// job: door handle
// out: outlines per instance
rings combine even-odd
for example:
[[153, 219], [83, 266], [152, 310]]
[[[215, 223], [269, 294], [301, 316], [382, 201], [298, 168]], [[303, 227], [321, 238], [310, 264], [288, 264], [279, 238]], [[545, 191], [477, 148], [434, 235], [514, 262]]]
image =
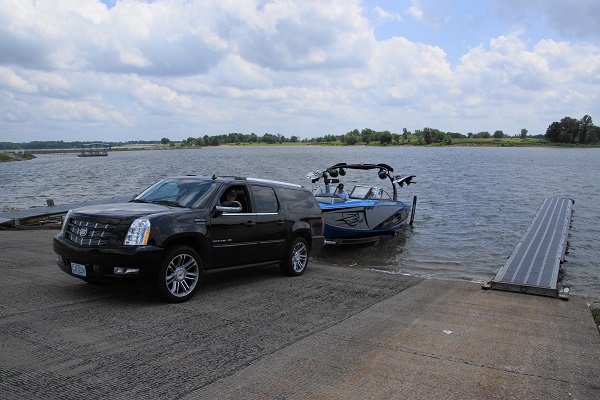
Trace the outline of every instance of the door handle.
[[257, 224], [253, 221], [247, 221], [245, 225], [249, 227], [251, 227]]
[[280, 226], [285, 224], [285, 221], [281, 220], [279, 220], [275, 223]]

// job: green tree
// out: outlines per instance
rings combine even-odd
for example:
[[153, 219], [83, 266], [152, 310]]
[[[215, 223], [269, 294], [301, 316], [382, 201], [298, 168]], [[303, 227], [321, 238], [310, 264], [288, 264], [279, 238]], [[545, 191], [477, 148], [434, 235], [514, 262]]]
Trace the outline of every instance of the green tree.
[[410, 134], [410, 132], [406, 129], [408, 128], [403, 128], [403, 131], [402, 135], [403, 141], [407, 142]]
[[[187, 137], [189, 138], [182, 140], [181, 145], [185, 147], [189, 147], [194, 146], [195, 142], [195, 138], [191, 137]], [[165, 143], [164, 139], [160, 141], [164, 145], [169, 143], [171, 142], [167, 140]]]
[[583, 144], [587, 144], [591, 143], [590, 137], [589, 133], [592, 126], [593, 127], [592, 119], [589, 115], [585, 115], [579, 122], [578, 133], [578, 142]]
[[527, 129], [521, 129], [521, 131], [520, 138], [522, 139], [526, 139], [528, 131]]
[[576, 138], [578, 137], [579, 121], [573, 118], [569, 117], [564, 117], [560, 122], [560, 126], [559, 143], [575, 143]]
[[392, 134], [388, 131], [384, 131], [380, 133], [379, 138], [380, 144], [385, 144], [383, 145], [391, 144], [392, 142]]
[[499, 139], [503, 138], [504, 136], [504, 135], [503, 131], [499, 130], [496, 130], [493, 135], [494, 138]]
[[549, 125], [549, 126], [546, 131], [545, 138], [550, 141], [553, 142], [557, 142], [559, 141], [560, 133], [560, 123], [558, 122], [554, 122]]
[[360, 141], [361, 137], [361, 135], [357, 128], [355, 130], [348, 132], [345, 136], [345, 143], [349, 145], [354, 145]]
[[429, 145], [429, 144], [433, 143], [434, 138], [432, 130], [429, 128], [424, 128], [423, 133], [424, 131], [424, 135], [423, 136], [425, 144]]
[[162, 138], [161, 141], [161, 143], [164, 145], [169, 144], [171, 142], [170, 139], [169, 139], [165, 137], [166, 138]]
[[277, 137], [271, 134], [267, 133], [265, 133], [261, 139], [261, 142], [271, 144], [275, 143], [278, 141]]
[[364, 128], [361, 132], [361, 137], [362, 141], [368, 144], [372, 141], [377, 141], [378, 137], [377, 132], [373, 131], [373, 130], [368, 128]]
[[588, 134], [589, 142], [589, 143], [596, 144], [600, 142], [600, 127], [594, 126], [590, 127]]

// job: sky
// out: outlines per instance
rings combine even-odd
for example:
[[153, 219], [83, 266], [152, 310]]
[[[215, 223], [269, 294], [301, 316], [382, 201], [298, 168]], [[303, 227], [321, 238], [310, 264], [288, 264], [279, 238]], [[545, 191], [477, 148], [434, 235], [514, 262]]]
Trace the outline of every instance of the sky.
[[176, 140], [231, 133], [279, 134], [304, 138], [343, 134], [355, 129], [389, 130], [393, 133], [429, 128], [464, 134], [500, 130], [513, 137], [526, 128], [531, 135], [544, 134], [550, 124], [567, 116], [578, 119], [588, 114], [600, 125], [600, 1], [592, 0], [133, 0], [0, 0], [0, 142], [62, 141], [95, 141]]

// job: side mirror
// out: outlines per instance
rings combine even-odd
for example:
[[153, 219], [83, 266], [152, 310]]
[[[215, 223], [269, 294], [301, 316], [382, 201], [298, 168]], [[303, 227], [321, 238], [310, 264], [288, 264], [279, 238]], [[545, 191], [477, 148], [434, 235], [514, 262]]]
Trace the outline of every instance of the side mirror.
[[215, 209], [220, 213], [238, 213], [242, 211], [242, 204], [237, 201], [225, 201], [221, 204], [216, 206]]

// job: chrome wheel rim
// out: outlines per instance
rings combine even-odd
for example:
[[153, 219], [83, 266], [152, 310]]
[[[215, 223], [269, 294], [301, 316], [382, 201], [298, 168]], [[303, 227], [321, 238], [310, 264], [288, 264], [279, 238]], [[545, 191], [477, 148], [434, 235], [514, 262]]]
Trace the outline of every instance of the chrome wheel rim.
[[292, 251], [292, 266], [295, 272], [301, 272], [305, 269], [308, 259], [308, 251], [306, 245], [302, 242], [297, 242]]
[[194, 257], [187, 254], [180, 254], [171, 260], [166, 270], [166, 284], [169, 291], [174, 297], [183, 297], [188, 295], [193, 291], [199, 280], [199, 267]]

